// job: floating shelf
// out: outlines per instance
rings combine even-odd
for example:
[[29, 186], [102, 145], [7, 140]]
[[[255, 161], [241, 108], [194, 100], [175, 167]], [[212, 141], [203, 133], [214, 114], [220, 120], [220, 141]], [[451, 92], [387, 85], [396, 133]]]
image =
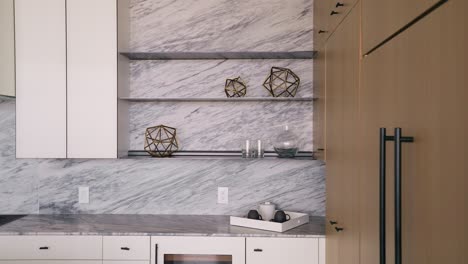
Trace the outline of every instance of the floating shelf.
[[311, 102], [317, 100], [316, 98], [308, 97], [299, 98], [299, 97], [295, 98], [287, 97], [249, 97], [227, 98], [138, 98], [122, 97], [118, 99], [133, 102], [243, 102], [262, 101], [269, 102], [274, 101], [287, 102], [296, 101], [307, 102]]
[[294, 51], [292, 52], [123, 52], [119, 53], [131, 60], [214, 60], [237, 59], [312, 59], [316, 56], [316, 51]]
[[[156, 159], [176, 159], [180, 158], [191, 159], [231, 159], [254, 160], [263, 160], [258, 158], [256, 159], [244, 159], [241, 155], [241, 151], [180, 151], [173, 153], [172, 157], [164, 158], [153, 158]], [[148, 153], [142, 150], [129, 150], [127, 158], [152, 158]], [[290, 160], [314, 160], [314, 152], [304, 151], [300, 151], [295, 158]], [[277, 155], [274, 151], [265, 151], [265, 157], [262, 159], [279, 159]], [[287, 158], [283, 160], [288, 160]]]

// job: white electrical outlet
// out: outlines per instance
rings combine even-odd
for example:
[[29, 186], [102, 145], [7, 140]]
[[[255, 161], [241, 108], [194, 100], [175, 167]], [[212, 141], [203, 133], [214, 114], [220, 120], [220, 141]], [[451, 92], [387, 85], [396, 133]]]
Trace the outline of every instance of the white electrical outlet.
[[228, 187], [218, 187], [218, 204], [228, 204], [228, 199], [229, 201], [228, 195], [229, 197], [229, 191]]
[[88, 204], [89, 202], [89, 187], [79, 187], [79, 203], [82, 204]]

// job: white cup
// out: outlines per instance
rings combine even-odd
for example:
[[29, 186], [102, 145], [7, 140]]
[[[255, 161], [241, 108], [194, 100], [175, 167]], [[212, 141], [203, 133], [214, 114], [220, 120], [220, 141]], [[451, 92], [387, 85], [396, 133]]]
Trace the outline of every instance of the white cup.
[[275, 212], [276, 208], [275, 204], [269, 202], [265, 202], [265, 203], [260, 204], [258, 208], [259, 213], [264, 221], [269, 221], [273, 219], [274, 217]]

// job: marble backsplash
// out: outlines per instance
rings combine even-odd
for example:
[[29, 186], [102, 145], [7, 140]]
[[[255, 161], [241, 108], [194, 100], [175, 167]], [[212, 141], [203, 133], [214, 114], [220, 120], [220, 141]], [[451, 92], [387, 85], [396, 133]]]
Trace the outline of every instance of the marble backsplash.
[[[320, 161], [294, 160], [197, 160], [173, 159], [69, 160], [45, 159], [15, 159], [15, 99], [0, 99], [0, 214], [56, 214], [60, 213], [149, 214], [211, 214], [242, 215], [259, 203], [265, 201], [271, 201], [286, 209], [307, 212], [311, 214], [323, 216], [325, 212], [325, 189], [324, 164]], [[229, 205], [216, 204], [217, 186], [229, 187]], [[90, 186], [90, 204], [78, 204], [78, 190], [78, 186]]]

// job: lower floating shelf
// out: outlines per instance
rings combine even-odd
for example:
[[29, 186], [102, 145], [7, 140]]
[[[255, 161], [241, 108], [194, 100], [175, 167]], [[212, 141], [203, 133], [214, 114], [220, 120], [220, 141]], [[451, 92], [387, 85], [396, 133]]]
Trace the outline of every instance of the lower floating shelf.
[[[235, 159], [256, 160], [262, 158], [242, 158], [242, 154], [241, 151], [180, 151], [173, 153], [171, 157], [163, 158], [164, 159], [176, 159], [180, 158], [191, 159]], [[128, 156], [123, 158], [152, 158], [148, 153], [142, 150], [128, 150]], [[299, 151], [295, 158], [291, 158], [291, 160], [315, 160], [314, 152], [306, 151]], [[265, 151], [265, 157], [262, 159], [280, 159], [277, 154], [273, 151]], [[283, 159], [288, 160], [287, 157]]]
[[277, 102], [290, 102], [294, 101], [305, 102], [311, 102], [317, 100], [316, 98], [308, 97], [297, 97], [293, 98], [289, 97], [250, 97], [228, 98], [139, 98], [121, 97], [118, 99], [131, 102], [252, 102], [256, 101]]

